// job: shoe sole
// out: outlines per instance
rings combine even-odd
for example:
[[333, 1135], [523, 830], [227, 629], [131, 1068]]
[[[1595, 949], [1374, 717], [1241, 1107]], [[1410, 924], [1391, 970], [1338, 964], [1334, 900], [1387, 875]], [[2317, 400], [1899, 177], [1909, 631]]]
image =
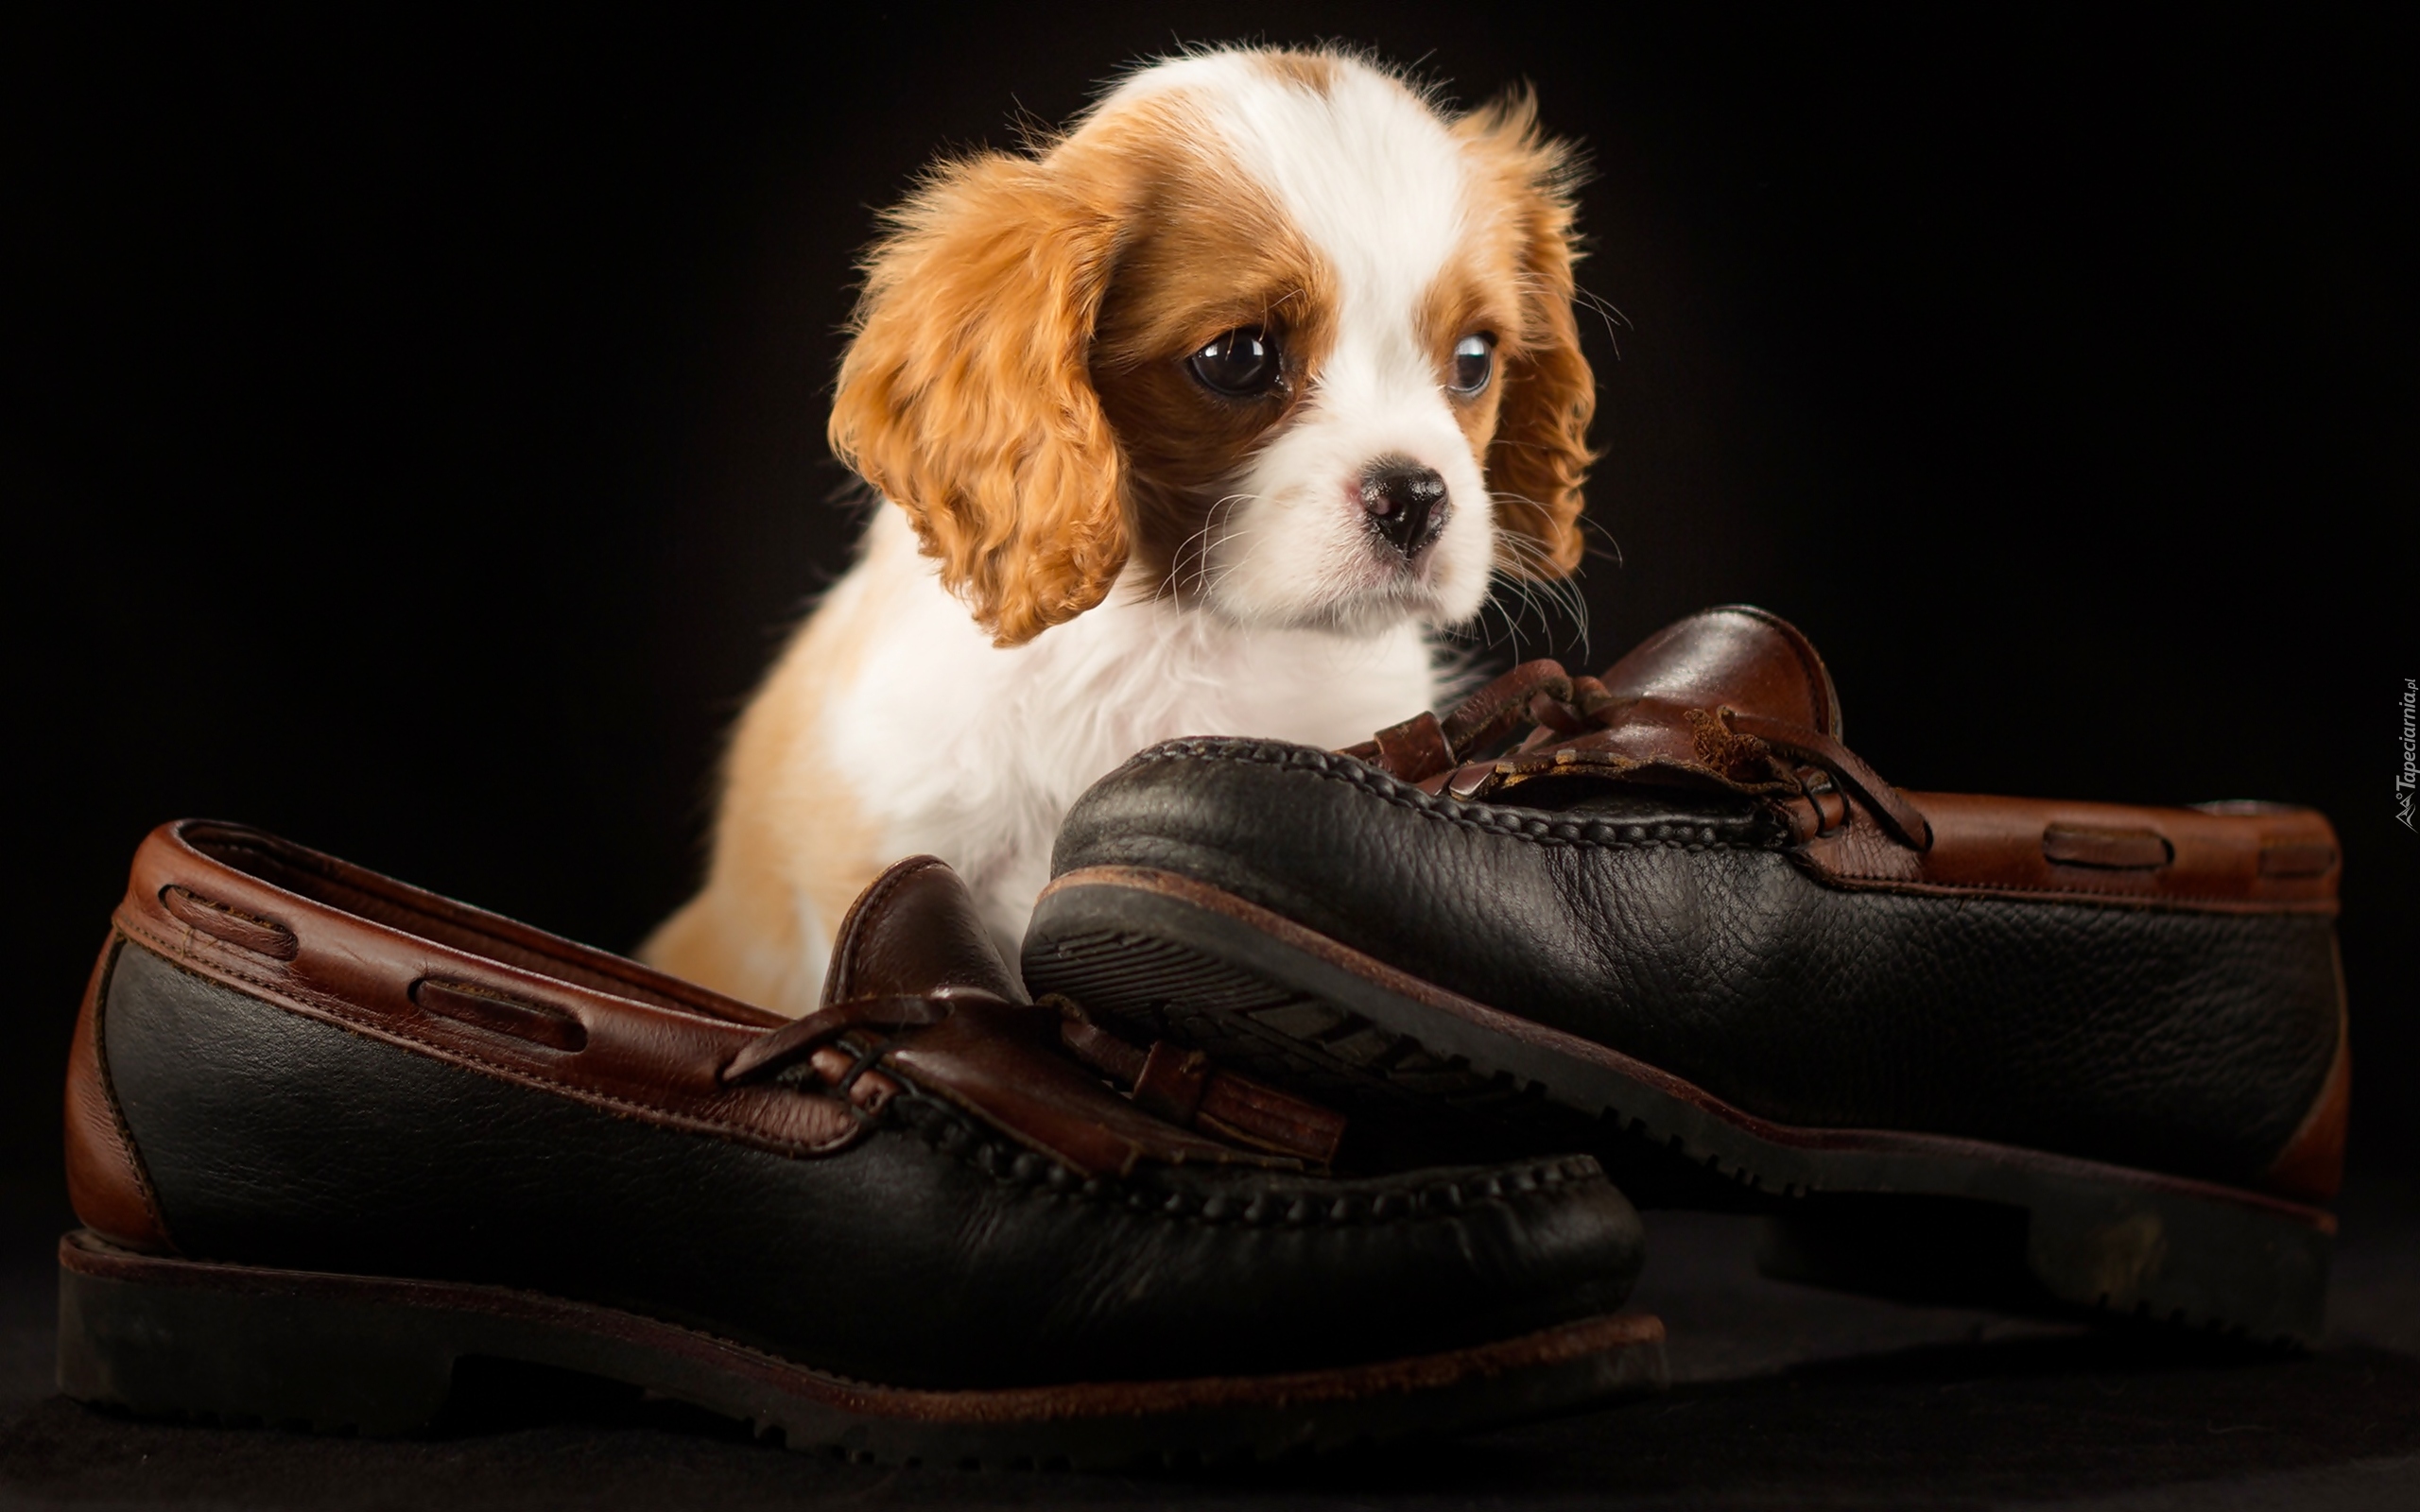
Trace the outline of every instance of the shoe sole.
[[1956, 1137], [1783, 1125], [1756, 1117], [1678, 1077], [1610, 1049], [1454, 994], [1214, 887], [1159, 871], [1102, 866], [1058, 878], [1040, 899], [1024, 949], [1025, 983], [1145, 1034], [1188, 1045], [1268, 1081], [1328, 1101], [1356, 1120], [1494, 1152], [1592, 1152], [1635, 1199], [1768, 1211], [1757, 1260], [1765, 1274], [1848, 1291], [2021, 1312], [2129, 1317], [2268, 1343], [2308, 1346], [2320, 1339], [2335, 1222], [2329, 1212], [2213, 1183]]
[[61, 1239], [59, 1386], [70, 1398], [147, 1415], [380, 1435], [421, 1432], [439, 1423], [462, 1360], [516, 1361], [618, 1382], [751, 1424], [759, 1437], [858, 1462], [1016, 1469], [1207, 1465], [1323, 1452], [1415, 1434], [1462, 1432], [1534, 1419], [1661, 1389], [1668, 1382], [1660, 1321], [1641, 1314], [1599, 1317], [1465, 1349], [1346, 1367], [1267, 1375], [973, 1390], [901, 1389], [839, 1378], [693, 1329], [596, 1304], [503, 1287], [213, 1263], [137, 1255], [80, 1230]]

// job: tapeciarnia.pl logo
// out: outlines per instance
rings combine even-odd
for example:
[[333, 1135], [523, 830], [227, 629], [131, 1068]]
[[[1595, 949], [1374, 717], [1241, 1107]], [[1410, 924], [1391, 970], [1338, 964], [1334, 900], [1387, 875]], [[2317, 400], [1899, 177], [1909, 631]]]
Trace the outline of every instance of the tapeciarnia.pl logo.
[[2414, 822], [2415, 788], [2420, 786], [2420, 736], [2415, 735], [2415, 706], [2420, 704], [2420, 679], [2407, 678], [2400, 701], [2402, 765], [2395, 782], [2397, 818], [2408, 829], [2420, 833]]

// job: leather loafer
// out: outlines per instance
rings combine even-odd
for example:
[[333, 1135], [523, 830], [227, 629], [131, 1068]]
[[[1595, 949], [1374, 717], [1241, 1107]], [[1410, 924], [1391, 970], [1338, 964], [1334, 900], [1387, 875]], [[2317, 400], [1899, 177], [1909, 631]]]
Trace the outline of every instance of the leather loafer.
[[1183, 740], [1152, 747], [1096, 786], [1070, 813], [1023, 954], [1027, 986], [1349, 1111], [1348, 1160], [1590, 1148], [1635, 1200], [1772, 1209], [1762, 1259], [1772, 1273], [1892, 1295], [2131, 1314], [2302, 1342], [2319, 1334], [2349, 1091], [2335, 932], [2338, 850], [2323, 816], [2257, 802], [2175, 809], [1898, 791], [1844, 745], [1833, 679], [1802, 634], [1763, 610], [1735, 607], [1696, 615], [1655, 635], [1599, 679], [1528, 663], [1441, 719], [1424, 713], [1346, 754], [1253, 740]]
[[437, 1419], [458, 1361], [487, 1356], [579, 1371], [700, 1404], [803, 1446], [890, 1461], [1049, 1465], [1247, 1456], [1525, 1418], [1652, 1386], [1663, 1378], [1660, 1325], [1616, 1313], [1641, 1260], [1636, 1213], [1585, 1154], [1346, 1180], [1322, 1174], [1341, 1123], [1325, 1108], [1024, 1000], [953, 873], [928, 857], [891, 868], [858, 902], [841, 930], [823, 1007], [793, 1022], [244, 828], [191, 820], [144, 842], [77, 1027], [67, 1086], [70, 1193], [85, 1228], [61, 1241], [60, 1382], [69, 1396], [139, 1410], [398, 1432]]

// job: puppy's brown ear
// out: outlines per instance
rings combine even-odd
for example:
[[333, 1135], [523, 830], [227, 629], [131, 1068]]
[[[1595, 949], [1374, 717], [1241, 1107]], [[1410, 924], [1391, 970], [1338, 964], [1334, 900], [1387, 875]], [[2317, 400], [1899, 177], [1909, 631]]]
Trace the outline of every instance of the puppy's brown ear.
[[1503, 528], [1533, 545], [1508, 545], [1501, 553], [1504, 569], [1528, 577], [1563, 576], [1578, 567], [1584, 547], [1578, 524], [1587, 470], [1594, 457], [1585, 438], [1597, 404], [1593, 373], [1580, 348], [1575, 314], [1575, 194], [1582, 169], [1571, 146], [1547, 137], [1537, 123], [1534, 94], [1523, 87], [1461, 118], [1456, 125], [1509, 215], [1521, 279], [1521, 328], [1506, 345], [1497, 424], [1486, 461], [1487, 481]]
[[1088, 377], [1087, 355], [1115, 247], [1116, 216], [1086, 202], [1042, 161], [988, 153], [941, 168], [887, 218], [886, 233], [870, 251], [851, 344], [839, 372], [829, 433], [834, 451], [909, 517], [946, 585], [1002, 646], [1018, 644], [1101, 602], [1128, 558], [1120, 453]]

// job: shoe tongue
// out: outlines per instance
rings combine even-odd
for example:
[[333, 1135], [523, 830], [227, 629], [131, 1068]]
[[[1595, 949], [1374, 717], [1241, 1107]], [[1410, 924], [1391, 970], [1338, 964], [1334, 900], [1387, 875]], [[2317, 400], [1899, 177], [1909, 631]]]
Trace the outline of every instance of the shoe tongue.
[[890, 995], [919, 996], [952, 988], [978, 989], [1017, 1004], [1027, 1001], [1016, 975], [1007, 968], [965, 885], [946, 864], [932, 856], [917, 856], [894, 864], [859, 896], [838, 931], [823, 989], [823, 1004]]
[[1814, 647], [1797, 628], [1777, 616], [1751, 606], [1726, 606], [1698, 612], [1663, 628], [1628, 653], [1600, 678], [1607, 692], [1620, 699], [1651, 697], [1708, 711], [1720, 706], [1810, 728], [1840, 740], [1841, 715], [1833, 681]]

